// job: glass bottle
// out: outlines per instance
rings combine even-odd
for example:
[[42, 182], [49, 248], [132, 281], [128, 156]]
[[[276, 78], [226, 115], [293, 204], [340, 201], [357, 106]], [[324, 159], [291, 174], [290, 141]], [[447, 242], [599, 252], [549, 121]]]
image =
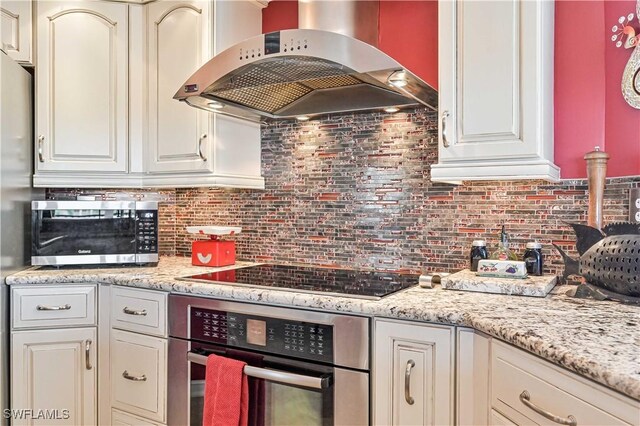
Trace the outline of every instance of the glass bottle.
[[488, 254], [485, 241], [483, 240], [474, 240], [472, 244], [472, 248], [470, 254], [470, 270], [477, 273], [478, 268], [478, 264], [480, 260], [486, 259], [488, 258]]
[[493, 252], [490, 258], [494, 260], [508, 260], [517, 261], [518, 259], [517, 255], [512, 251], [509, 248], [508, 236], [505, 229], [505, 225], [502, 225], [502, 229], [500, 234], [498, 247], [496, 251]]
[[531, 275], [541, 276], [543, 272], [543, 264], [542, 245], [536, 241], [527, 243], [525, 252], [523, 258], [528, 274]]

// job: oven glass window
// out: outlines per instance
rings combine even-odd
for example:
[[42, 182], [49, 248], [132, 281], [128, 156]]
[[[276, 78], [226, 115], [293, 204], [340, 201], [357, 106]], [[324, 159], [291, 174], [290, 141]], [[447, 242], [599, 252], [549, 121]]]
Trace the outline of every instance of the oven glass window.
[[[321, 390], [313, 389], [248, 377], [249, 389], [249, 426], [322, 426], [333, 425], [333, 386]], [[190, 426], [201, 426], [203, 420], [202, 416], [204, 404], [205, 372], [205, 366], [191, 363], [190, 376]], [[325, 367], [319, 367], [320, 371], [294, 369], [296, 374], [315, 376], [326, 376]], [[277, 369], [282, 371], [282, 364]]]
[[135, 210], [82, 210], [78, 209], [68, 210], [59, 209], [57, 210], [43, 210], [33, 212], [34, 230], [32, 251], [34, 256], [81, 255], [125, 254], [135, 253]]
[[298, 425], [319, 426], [323, 426], [323, 398], [322, 393], [275, 383], [270, 383], [266, 385], [264, 410], [265, 410], [265, 425]]

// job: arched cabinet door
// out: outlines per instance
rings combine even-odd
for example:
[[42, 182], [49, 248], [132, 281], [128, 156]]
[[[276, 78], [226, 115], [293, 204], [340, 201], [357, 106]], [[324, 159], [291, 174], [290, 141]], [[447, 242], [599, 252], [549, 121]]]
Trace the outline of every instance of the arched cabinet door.
[[57, 171], [74, 172], [128, 172], [128, 4], [112, 2], [66, 2], [48, 1], [38, 3], [36, 15], [37, 35], [36, 112], [35, 157], [37, 172]]
[[175, 92], [192, 74], [212, 56], [212, 32], [211, 3], [203, 1], [158, 1], [148, 5], [147, 25], [148, 37], [148, 97], [149, 115], [147, 167], [150, 172], [172, 172], [213, 171], [213, 152], [214, 136], [212, 132], [213, 116], [209, 113], [198, 110], [173, 99]]

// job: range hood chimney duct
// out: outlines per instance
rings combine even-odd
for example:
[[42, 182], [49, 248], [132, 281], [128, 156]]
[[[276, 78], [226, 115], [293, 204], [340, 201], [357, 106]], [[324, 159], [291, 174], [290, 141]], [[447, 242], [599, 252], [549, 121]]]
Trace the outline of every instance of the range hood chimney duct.
[[342, 34], [357, 39], [377, 48], [379, 41], [379, 1], [369, 0], [362, 1], [354, 0], [298, 0], [298, 29], [322, 30]]

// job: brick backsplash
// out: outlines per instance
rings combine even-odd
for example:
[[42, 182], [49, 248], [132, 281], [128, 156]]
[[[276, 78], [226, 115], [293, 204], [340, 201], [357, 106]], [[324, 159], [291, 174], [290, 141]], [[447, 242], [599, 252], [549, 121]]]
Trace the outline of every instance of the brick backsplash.
[[[556, 184], [539, 181], [511, 181], [467, 182], [459, 186], [430, 182], [430, 165], [437, 160], [437, 113], [420, 108], [395, 114], [369, 113], [331, 115], [318, 122], [276, 121], [264, 125], [262, 131], [262, 164], [266, 190], [192, 189], [165, 190], [154, 193], [162, 199], [160, 211], [161, 254], [189, 255], [193, 237], [185, 232], [185, 226], [210, 224], [242, 226], [243, 232], [235, 237], [239, 259], [281, 263], [300, 263], [363, 269], [384, 269], [410, 271], [450, 271], [466, 267], [469, 248], [473, 239], [486, 239], [490, 250], [495, 247], [500, 226], [505, 223], [515, 250], [521, 254], [527, 241], [536, 240], [543, 242], [547, 273], [562, 271], [561, 261], [550, 244], [553, 242], [574, 253], [574, 236], [566, 222], [585, 222], [588, 199], [586, 180], [566, 180]], [[640, 186], [640, 177], [609, 179], [605, 188], [604, 223], [628, 220], [628, 189]], [[61, 190], [50, 190], [47, 195], [54, 198]], [[131, 195], [140, 196], [141, 191], [131, 191]]]

